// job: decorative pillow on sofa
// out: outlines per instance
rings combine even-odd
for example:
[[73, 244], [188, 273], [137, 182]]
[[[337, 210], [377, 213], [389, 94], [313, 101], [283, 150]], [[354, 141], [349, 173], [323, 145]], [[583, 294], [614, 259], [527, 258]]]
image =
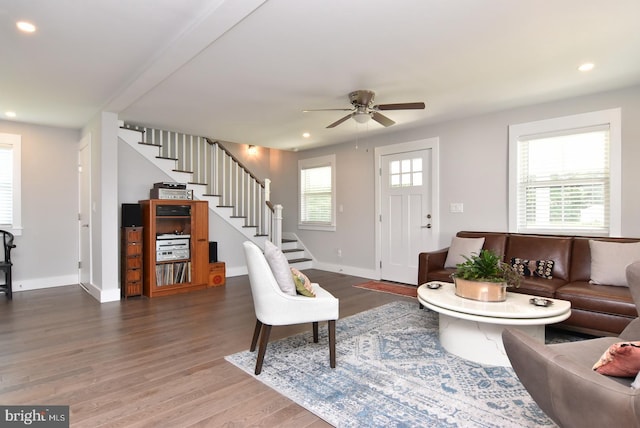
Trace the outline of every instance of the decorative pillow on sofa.
[[466, 261], [464, 257], [470, 257], [475, 254], [475, 256], [479, 254], [485, 241], [485, 237], [477, 238], [471, 238], [453, 237], [447, 255], [444, 266], [446, 268], [455, 268], [457, 264], [463, 263]]
[[291, 272], [294, 283], [296, 288], [297, 294], [309, 297], [315, 297], [315, 293], [308, 277], [295, 268], [290, 268]]
[[619, 342], [610, 346], [592, 368], [600, 374], [619, 377], [636, 377], [640, 371], [640, 341], [632, 342]]
[[635, 261], [640, 260], [640, 242], [636, 243], [625, 243], [589, 240], [589, 244], [591, 253], [591, 272], [590, 283], [595, 284], [621, 286], [628, 286], [626, 278], [626, 267]]
[[553, 279], [552, 273], [555, 262], [551, 260], [543, 260], [531, 261], [526, 259], [516, 258], [511, 258], [511, 265], [516, 269], [518, 273], [524, 276], [534, 276], [549, 279]]
[[296, 289], [286, 257], [279, 248], [269, 241], [266, 241], [264, 255], [281, 290], [286, 294], [296, 296]]

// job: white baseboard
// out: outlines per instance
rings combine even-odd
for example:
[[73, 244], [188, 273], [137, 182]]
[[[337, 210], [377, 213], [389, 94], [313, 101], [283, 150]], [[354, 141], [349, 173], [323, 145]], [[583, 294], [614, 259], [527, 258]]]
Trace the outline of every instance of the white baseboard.
[[[361, 277], [369, 279], [378, 280], [380, 279], [379, 274], [375, 269], [365, 269], [341, 265], [331, 264], [314, 261], [313, 264], [313, 269], [324, 270], [326, 271]], [[248, 274], [246, 266], [240, 266], [238, 267], [227, 268], [226, 273], [226, 277], [234, 277]]]
[[[78, 285], [78, 275], [66, 275], [64, 276], [18, 280], [14, 280], [12, 286], [12, 290], [14, 293], [19, 292], [73, 285]], [[102, 303], [116, 301], [120, 300], [120, 288], [104, 290], [102, 290], [94, 285], [88, 286], [82, 286], [87, 292], [99, 302]]]
[[380, 279], [379, 274], [375, 269], [366, 269], [355, 267], [334, 264], [324, 263], [314, 261], [314, 269], [322, 270], [354, 276], [361, 277], [369, 279], [378, 280]]
[[54, 277], [32, 279], [12, 280], [12, 292], [18, 292], [65, 286], [78, 284], [78, 274], [74, 275], [69, 275]]
[[99, 288], [93, 284], [81, 284], [81, 287], [90, 295], [100, 303], [105, 303], [109, 302], [118, 301], [121, 299], [121, 292], [120, 288], [114, 289], [103, 290]]

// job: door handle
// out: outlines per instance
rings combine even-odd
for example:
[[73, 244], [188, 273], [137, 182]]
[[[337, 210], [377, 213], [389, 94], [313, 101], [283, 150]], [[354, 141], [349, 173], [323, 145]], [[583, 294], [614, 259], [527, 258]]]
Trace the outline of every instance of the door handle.
[[425, 228], [430, 229], [432, 226], [430, 223], [429, 224], [421, 226], [421, 228]]
[[89, 224], [83, 224], [82, 227], [84, 227], [88, 228], [89, 226]]

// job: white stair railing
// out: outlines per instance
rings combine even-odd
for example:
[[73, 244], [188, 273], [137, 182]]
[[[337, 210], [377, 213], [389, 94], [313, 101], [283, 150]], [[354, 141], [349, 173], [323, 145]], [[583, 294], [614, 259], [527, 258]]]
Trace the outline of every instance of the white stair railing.
[[[169, 131], [143, 127], [143, 144], [159, 146], [159, 157], [176, 160], [175, 171], [192, 173], [192, 178], [189, 184], [207, 186], [203, 196], [218, 196], [220, 205], [234, 208], [231, 217], [244, 218], [244, 227], [256, 227], [256, 236], [267, 236], [277, 245], [281, 245], [282, 225], [282, 207], [279, 205], [279, 215], [274, 215], [274, 208], [270, 201], [270, 180], [266, 179], [262, 181], [255, 176], [231, 153], [218, 141], [207, 138]], [[132, 129], [140, 130], [140, 127], [124, 124]]]

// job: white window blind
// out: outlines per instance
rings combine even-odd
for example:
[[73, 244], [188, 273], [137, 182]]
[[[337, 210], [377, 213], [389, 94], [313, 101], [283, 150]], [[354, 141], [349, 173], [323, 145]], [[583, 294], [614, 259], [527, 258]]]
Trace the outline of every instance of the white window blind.
[[330, 230], [335, 230], [335, 156], [327, 156], [325, 157], [301, 160], [299, 164], [300, 192], [300, 208], [299, 227], [306, 228]]
[[0, 144], [0, 225], [13, 225], [13, 186], [14, 188], [13, 177], [14, 173], [13, 166], [13, 149], [12, 145], [4, 144]]
[[610, 222], [610, 153], [609, 124], [518, 138], [517, 146], [518, 179], [517, 188], [517, 220], [519, 232], [569, 232], [608, 235]]

